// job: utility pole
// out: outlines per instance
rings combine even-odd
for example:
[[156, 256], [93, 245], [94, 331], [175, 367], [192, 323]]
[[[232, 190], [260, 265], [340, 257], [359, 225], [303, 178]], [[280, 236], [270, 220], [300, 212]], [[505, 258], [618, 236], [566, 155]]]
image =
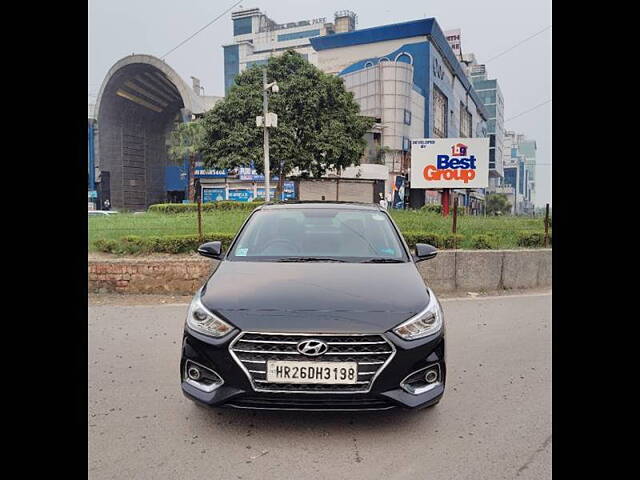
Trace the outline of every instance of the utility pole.
[[[279, 88], [276, 82], [269, 84], [267, 82], [267, 69], [266, 66], [263, 70], [263, 109], [262, 124], [264, 132], [264, 160], [265, 182], [265, 201], [270, 202], [270, 174], [269, 151], [269, 135], [268, 128], [277, 126], [277, 116], [268, 114], [268, 95], [270, 90], [274, 93], [278, 92]], [[275, 122], [273, 126], [271, 122]]]
[[269, 203], [270, 197], [270, 175], [269, 152], [269, 134], [267, 124], [268, 103], [267, 82], [267, 70], [265, 66], [263, 70], [263, 110], [264, 150], [264, 161], [265, 183], [265, 201]]
[[549, 205], [547, 202], [546, 206], [546, 210], [544, 222], [545, 231], [544, 238], [544, 248], [548, 248], [548, 236], [549, 216]]
[[457, 236], [456, 238], [457, 230], [457, 216], [458, 202], [458, 198], [457, 193], [455, 196], [454, 194], [453, 209], [453, 216], [452, 231], [454, 238], [453, 237], [454, 243], [454, 249], [457, 249]]
[[202, 207], [201, 188], [200, 179], [196, 177], [195, 182], [195, 188], [196, 190], [194, 194], [197, 199], [197, 211], [198, 233], [199, 240], [201, 243], [203, 239], [202, 228]]

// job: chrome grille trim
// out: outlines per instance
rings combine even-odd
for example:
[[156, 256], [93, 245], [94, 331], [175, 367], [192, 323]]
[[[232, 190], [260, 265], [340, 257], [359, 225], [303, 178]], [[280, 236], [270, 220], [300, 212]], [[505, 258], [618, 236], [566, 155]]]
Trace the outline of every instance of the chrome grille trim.
[[[228, 348], [231, 356], [243, 371], [256, 392], [278, 393], [343, 394], [354, 394], [369, 393], [376, 379], [396, 355], [396, 349], [393, 343], [387, 339], [384, 334], [376, 333], [298, 333], [258, 332], [241, 332], [233, 339]], [[358, 381], [354, 384], [335, 384], [336, 388], [348, 386], [364, 386], [364, 389], [352, 389], [348, 390], [328, 389], [333, 386], [329, 384], [279, 384], [266, 382], [266, 379], [254, 378], [256, 374], [266, 376], [266, 371], [251, 370], [244, 363], [258, 363], [266, 365], [268, 359], [255, 359], [265, 355], [293, 355], [305, 360], [311, 359], [295, 351], [276, 351], [234, 348], [237, 343], [241, 347], [262, 343], [273, 346], [280, 345], [293, 345], [298, 343], [302, 340], [285, 340], [281, 341], [270, 339], [275, 336], [302, 337], [325, 337], [329, 336], [349, 338], [366, 337], [379, 337], [379, 341], [364, 341], [326, 342], [330, 346], [362, 347], [387, 344], [391, 350], [378, 351], [374, 349], [367, 351], [343, 352], [345, 351], [328, 352], [315, 359], [327, 361], [327, 357], [347, 355], [357, 356], [362, 355], [385, 355], [387, 359], [376, 361], [359, 361], [355, 360], [358, 364]], [[269, 338], [263, 342], [259, 339], [242, 339], [246, 335], [257, 335]], [[360, 371], [360, 367], [369, 365], [378, 367], [372, 371]], [[308, 388], [305, 390], [281, 389], [281, 385], [289, 385], [293, 388]], [[252, 355], [247, 359], [240, 359], [236, 353]], [[323, 390], [313, 389], [319, 387], [329, 387]], [[273, 384], [274, 388], [264, 388]], [[365, 378], [372, 375], [370, 379]]]
[[[297, 351], [293, 352], [285, 351], [256, 350], [255, 350], [235, 349], [234, 352], [245, 353], [271, 354], [282, 355], [303, 355]], [[322, 354], [325, 355], [364, 355], [385, 354], [389, 354], [394, 352], [392, 351], [384, 351], [380, 352], [334, 352]]]

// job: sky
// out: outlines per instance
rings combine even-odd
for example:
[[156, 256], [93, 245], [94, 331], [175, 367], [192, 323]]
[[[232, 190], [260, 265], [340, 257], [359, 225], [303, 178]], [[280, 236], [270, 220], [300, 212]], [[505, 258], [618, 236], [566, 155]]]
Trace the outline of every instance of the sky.
[[[527, 138], [537, 140], [536, 207], [551, 202], [551, 101], [520, 116], [520, 114], [551, 99], [551, 28], [516, 46], [520, 42], [551, 25], [551, 2], [547, 0], [393, 0], [323, 0], [243, 0], [240, 4], [164, 59], [190, 85], [192, 76], [199, 77], [207, 95], [224, 96], [222, 45], [233, 42], [231, 11], [257, 7], [278, 23], [323, 17], [332, 22], [334, 12], [346, 9], [354, 11], [358, 16], [357, 29], [425, 18], [435, 17], [442, 30], [461, 28], [462, 53], [474, 53], [479, 63], [485, 63], [490, 78], [497, 78], [504, 97], [505, 128], [525, 134]], [[132, 53], [162, 56], [234, 4], [238, 0], [89, 0], [89, 69], [88, 76], [89, 102], [93, 103], [106, 73], [116, 61]], [[514, 46], [503, 55], [493, 58]]]

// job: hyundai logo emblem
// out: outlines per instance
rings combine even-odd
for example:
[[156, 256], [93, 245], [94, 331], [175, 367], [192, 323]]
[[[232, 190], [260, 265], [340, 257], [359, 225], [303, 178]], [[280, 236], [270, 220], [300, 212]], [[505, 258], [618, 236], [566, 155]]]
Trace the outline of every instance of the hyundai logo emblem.
[[308, 356], [318, 356], [323, 354], [327, 352], [328, 348], [327, 344], [319, 340], [313, 339], [301, 341], [297, 345], [297, 350], [302, 354]]

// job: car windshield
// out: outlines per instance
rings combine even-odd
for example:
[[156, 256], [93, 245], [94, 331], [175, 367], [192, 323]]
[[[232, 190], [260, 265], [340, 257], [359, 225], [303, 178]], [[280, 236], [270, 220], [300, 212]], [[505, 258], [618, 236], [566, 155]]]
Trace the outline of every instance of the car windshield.
[[283, 208], [259, 210], [252, 215], [228, 256], [228, 260], [249, 261], [309, 262], [320, 261], [388, 263], [403, 262], [407, 261], [407, 257], [398, 235], [387, 214], [376, 210], [333, 208]]

